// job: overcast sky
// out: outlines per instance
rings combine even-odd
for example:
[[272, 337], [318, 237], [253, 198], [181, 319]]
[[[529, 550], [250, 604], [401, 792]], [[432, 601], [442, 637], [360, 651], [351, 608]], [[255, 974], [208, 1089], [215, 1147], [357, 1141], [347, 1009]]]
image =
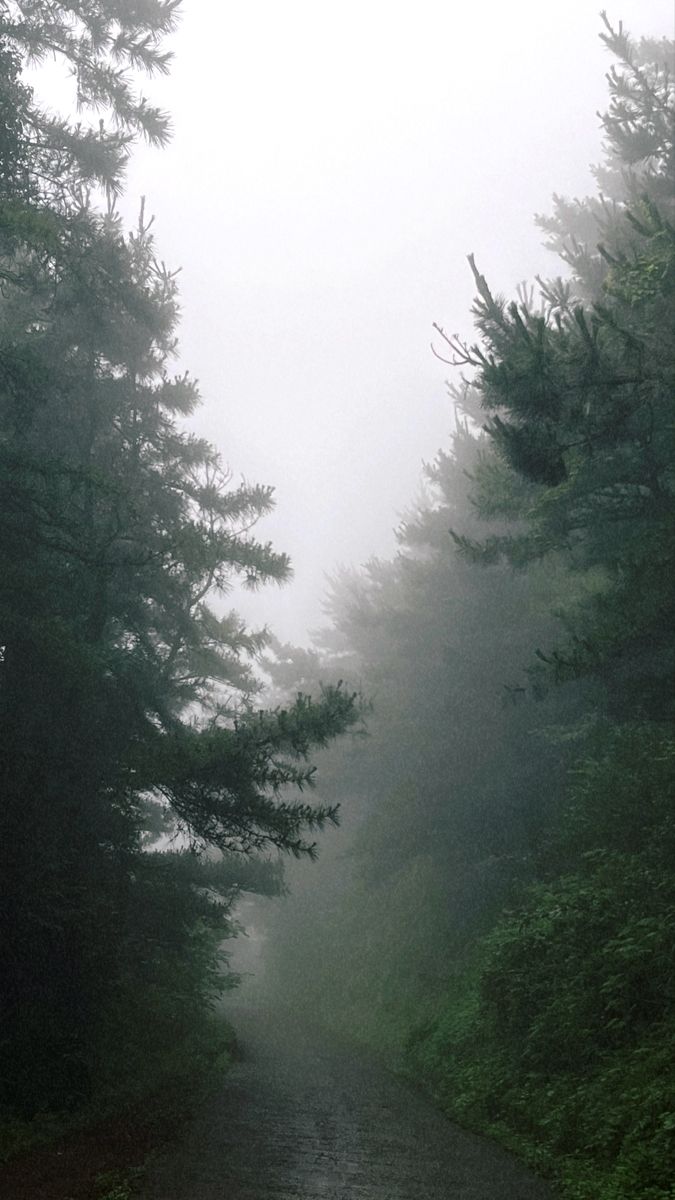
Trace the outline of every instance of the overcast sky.
[[[235, 601], [253, 623], [267, 622], [284, 639], [305, 642], [308, 630], [320, 624], [324, 575], [338, 563], [355, 563], [394, 552], [393, 527], [417, 491], [422, 464], [447, 443], [453, 415], [443, 382], [448, 373], [428, 349], [435, 319], [451, 332], [471, 333], [472, 283], [465, 256], [471, 251], [494, 288], [511, 294], [520, 280], [559, 269], [541, 245], [532, 214], [549, 210], [552, 192], [584, 194], [593, 188], [587, 166], [601, 156], [597, 110], [605, 108], [609, 56], [599, 40], [600, 18], [592, 0], [488, 2], [344, 0], [339, 6], [301, 0], [242, 2], [185, 0], [185, 15], [173, 42], [175, 60], [170, 79], [146, 84], [144, 90], [173, 114], [174, 136], [168, 151], [136, 150], [124, 210], [133, 216], [142, 193], [154, 214], [161, 256], [182, 270], [181, 363], [200, 379], [205, 401], [194, 424], [218, 446], [236, 477], [275, 485], [278, 511], [259, 527], [260, 536], [292, 554], [295, 576], [291, 585]], [[636, 34], [672, 35], [672, 0], [618, 0], [608, 13]]]

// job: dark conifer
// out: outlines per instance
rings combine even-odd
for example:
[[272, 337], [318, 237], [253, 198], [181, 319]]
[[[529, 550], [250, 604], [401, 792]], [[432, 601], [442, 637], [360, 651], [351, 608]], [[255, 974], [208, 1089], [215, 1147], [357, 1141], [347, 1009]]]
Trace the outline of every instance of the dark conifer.
[[[175, 0], [2, 5], [0, 112], [0, 669], [0, 807], [2, 1102], [25, 1109], [77, 1103], [127, 1071], [115, 1048], [124, 1027], [128, 1054], [162, 1056], [162, 1044], [194, 1025], [218, 982], [218, 953], [236, 886], [279, 888], [275, 869], [249, 870], [243, 860], [258, 850], [314, 854], [313, 831], [336, 816], [332, 807], [293, 799], [285, 789], [311, 785], [310, 754], [357, 719], [354, 697], [338, 686], [274, 712], [257, 711], [255, 661], [266, 639], [218, 603], [237, 579], [250, 588], [289, 577], [288, 558], [254, 536], [251, 528], [274, 504], [271, 487], [234, 485], [216, 450], [183, 424], [200, 399], [193, 379], [170, 374], [178, 313], [175, 276], [156, 257], [150, 225], [142, 209], [137, 230], [127, 235], [113, 208], [100, 212], [88, 187], [99, 183], [116, 192], [131, 139], [139, 133], [162, 143], [168, 121], [134, 92], [130, 70], [164, 71], [169, 61], [160, 44], [178, 14]], [[81, 105], [108, 111], [114, 131], [84, 129], [44, 113], [21, 79], [21, 66], [56, 53], [74, 68]], [[150, 852], [159, 832], [190, 850]]]

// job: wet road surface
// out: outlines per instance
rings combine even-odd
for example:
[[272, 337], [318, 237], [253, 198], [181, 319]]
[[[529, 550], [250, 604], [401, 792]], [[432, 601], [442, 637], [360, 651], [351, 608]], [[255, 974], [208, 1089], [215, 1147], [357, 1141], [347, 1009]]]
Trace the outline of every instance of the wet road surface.
[[151, 1171], [144, 1194], [147, 1200], [554, 1200], [551, 1192], [504, 1151], [448, 1122], [430, 1104], [370, 1060], [323, 1038], [286, 1017], [254, 1010], [235, 1012], [232, 1017], [243, 1056], [230, 1070], [219, 1092], [213, 1095], [186, 1133], [183, 1142], [167, 1151]]

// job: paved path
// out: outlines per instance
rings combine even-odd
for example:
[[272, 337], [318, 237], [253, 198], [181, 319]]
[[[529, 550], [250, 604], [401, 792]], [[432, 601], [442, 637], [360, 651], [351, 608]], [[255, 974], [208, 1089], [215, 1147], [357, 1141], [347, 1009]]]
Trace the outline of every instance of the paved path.
[[232, 1017], [242, 1049], [242, 1060], [231, 1069], [220, 1092], [213, 1096], [189, 1129], [181, 1146], [174, 1147], [158, 1162], [147, 1183], [146, 1200], [552, 1200], [552, 1193], [505, 1152], [447, 1122], [431, 1105], [372, 1062], [335, 1044], [328, 1044], [298, 1024], [260, 1011], [238, 1012]]

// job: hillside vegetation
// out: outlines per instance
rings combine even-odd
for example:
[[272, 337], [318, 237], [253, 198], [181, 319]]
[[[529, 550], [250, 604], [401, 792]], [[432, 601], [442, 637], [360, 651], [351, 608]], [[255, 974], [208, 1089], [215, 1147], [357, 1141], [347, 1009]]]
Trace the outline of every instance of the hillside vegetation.
[[339, 675], [358, 681], [374, 704], [367, 739], [330, 752], [325, 797], [342, 802], [347, 839], [330, 842], [320, 878], [298, 871], [291, 900], [273, 919], [268, 980], [300, 1006], [379, 1050], [435, 1096], [450, 1116], [496, 1136], [560, 1179], [572, 1200], [668, 1200], [675, 1180], [675, 811], [675, 425], [672, 418], [675, 377], [675, 175], [672, 46], [631, 38], [605, 22], [602, 36], [613, 57], [605, 117], [606, 160], [595, 172], [599, 192], [585, 201], [556, 197], [553, 215], [538, 219], [562, 273], [524, 289], [512, 303], [494, 294], [474, 261], [476, 341], [465, 343], [437, 328], [436, 352], [463, 372], [453, 392], [460, 418], [452, 444], [427, 471], [426, 496], [401, 524], [397, 557], [336, 577], [329, 602], [330, 624], [313, 653], [278, 646], [273, 669], [281, 687]]

